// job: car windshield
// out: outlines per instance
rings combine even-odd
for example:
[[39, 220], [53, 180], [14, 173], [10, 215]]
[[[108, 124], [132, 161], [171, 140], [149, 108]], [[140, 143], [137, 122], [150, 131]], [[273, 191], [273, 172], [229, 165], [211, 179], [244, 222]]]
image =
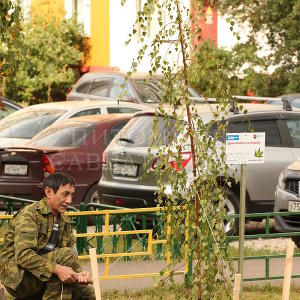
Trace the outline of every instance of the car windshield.
[[[162, 86], [160, 81], [152, 78], [153, 79], [135, 79], [134, 81], [136, 88], [136, 90], [141, 100], [146, 103], [159, 103], [162, 96]], [[197, 98], [201, 97], [193, 88], [189, 87], [189, 97]], [[192, 100], [196, 101], [198, 100], [194, 99]], [[201, 102], [203, 102], [202, 99]]]
[[21, 110], [12, 114], [0, 121], [0, 138], [19, 138], [30, 139], [41, 131], [45, 128], [49, 126], [57, 120], [61, 116], [67, 111], [63, 110]]
[[162, 117], [158, 117], [157, 130], [157, 134], [154, 136], [152, 136], [154, 121], [154, 115], [143, 115], [132, 118], [129, 122], [121, 131], [117, 136], [117, 143], [125, 143], [129, 146], [136, 147], [151, 147], [151, 140], [156, 145], [166, 145], [170, 143], [174, 138], [174, 136], [178, 137], [178, 132], [175, 127], [175, 122], [181, 122], [170, 117], [167, 121]]
[[58, 124], [54, 126], [54, 125], [44, 130], [30, 141], [27, 145], [33, 146], [50, 147], [72, 147], [79, 146], [85, 144], [87, 140], [93, 131], [94, 127], [93, 123], [71, 123], [67, 122], [67, 123]]

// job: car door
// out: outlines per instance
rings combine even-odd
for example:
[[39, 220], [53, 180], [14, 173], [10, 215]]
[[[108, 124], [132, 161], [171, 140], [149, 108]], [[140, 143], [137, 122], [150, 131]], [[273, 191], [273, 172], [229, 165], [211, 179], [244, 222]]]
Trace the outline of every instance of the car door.
[[273, 205], [275, 189], [278, 181], [278, 177], [283, 168], [285, 168], [293, 159], [292, 155], [287, 144], [286, 138], [282, 130], [282, 121], [279, 115], [271, 115], [267, 116], [261, 113], [261, 115], [251, 116], [250, 120], [229, 124], [229, 132], [247, 132], [251, 131], [258, 132], [265, 132], [265, 143], [264, 164], [248, 164], [246, 170], [246, 182], [247, 188], [251, 201], [256, 202], [256, 204], [265, 205]]

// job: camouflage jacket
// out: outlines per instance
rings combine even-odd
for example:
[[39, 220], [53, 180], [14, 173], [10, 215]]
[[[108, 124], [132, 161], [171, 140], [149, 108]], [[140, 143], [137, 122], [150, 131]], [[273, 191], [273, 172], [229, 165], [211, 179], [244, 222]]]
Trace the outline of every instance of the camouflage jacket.
[[[23, 278], [24, 270], [27, 270], [42, 281], [48, 281], [52, 275], [55, 265], [55, 263], [48, 260], [42, 256], [37, 254], [39, 250], [43, 248], [49, 240], [53, 224], [53, 216], [46, 198], [25, 207], [16, 215], [10, 220], [7, 231], [5, 235], [3, 247], [0, 253], [0, 277], [2, 284], [15, 290]], [[66, 216], [62, 214], [59, 220], [59, 227], [58, 248], [65, 247], [73, 247], [74, 241], [70, 219]]]

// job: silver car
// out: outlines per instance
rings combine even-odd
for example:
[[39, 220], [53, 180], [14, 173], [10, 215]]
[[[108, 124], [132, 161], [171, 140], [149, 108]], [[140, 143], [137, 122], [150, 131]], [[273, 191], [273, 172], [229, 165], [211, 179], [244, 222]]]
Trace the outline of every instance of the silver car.
[[[122, 101], [126, 101], [145, 104], [146, 103], [156, 105], [160, 102], [162, 91], [162, 86], [159, 77], [154, 78], [142, 73], [138, 73], [131, 77], [126, 82], [126, 73], [118, 72], [91, 72], [83, 75], [76, 83], [67, 97], [67, 100], [84, 100], [88, 99], [99, 100], [107, 99], [111, 100], [115, 100], [122, 95]], [[194, 89], [190, 87], [189, 92], [190, 97], [195, 98], [199, 98], [200, 96]]]
[[[275, 193], [275, 201], [274, 212], [300, 212], [300, 192], [299, 188], [300, 178], [300, 161], [297, 160], [288, 166], [280, 173]], [[275, 216], [275, 227], [277, 231], [283, 232], [287, 232], [300, 231], [300, 215], [289, 216]], [[293, 237], [293, 239], [296, 243], [299, 248], [300, 246], [300, 237]]]
[[133, 103], [126, 103], [114, 101], [75, 101], [69, 102], [65, 101], [63, 102], [56, 102], [33, 105], [19, 110], [2, 119], [0, 122], [0, 147], [23, 146], [34, 136], [47, 127], [56, 122], [80, 116], [122, 113], [133, 113], [145, 110], [149, 110], [149, 107], [145, 105]]
[[[274, 194], [279, 174], [283, 168], [300, 156], [300, 145], [295, 138], [294, 133], [300, 140], [300, 133], [295, 133], [294, 129], [300, 121], [300, 110], [287, 111], [278, 106], [259, 104], [245, 104], [244, 106], [248, 111], [248, 115], [230, 113], [227, 132], [249, 132], [249, 121], [254, 132], [266, 132], [265, 164], [247, 165], [247, 191], [246, 196], [247, 212], [258, 212], [273, 211], [274, 201]], [[139, 113], [123, 128], [118, 137], [113, 140], [104, 153], [104, 161], [102, 177], [98, 185], [100, 196], [100, 201], [105, 204], [134, 208], [139, 207], [156, 206], [155, 193], [157, 189], [156, 180], [152, 171], [145, 176], [144, 164], [147, 160], [154, 114], [148, 113]], [[239, 196], [240, 186], [232, 176], [232, 188], [228, 195], [228, 201], [224, 204], [229, 213], [239, 213]], [[215, 105], [203, 105], [196, 107], [203, 119], [208, 121], [212, 119], [211, 110]], [[185, 169], [191, 173], [191, 156], [186, 152], [185, 161]], [[160, 123], [160, 132], [163, 137], [165, 132], [173, 128], [165, 128]], [[210, 135], [215, 136], [213, 127]], [[225, 140], [220, 138], [219, 145]], [[155, 167], [155, 159], [151, 167]], [[168, 144], [168, 139], [163, 141]]]

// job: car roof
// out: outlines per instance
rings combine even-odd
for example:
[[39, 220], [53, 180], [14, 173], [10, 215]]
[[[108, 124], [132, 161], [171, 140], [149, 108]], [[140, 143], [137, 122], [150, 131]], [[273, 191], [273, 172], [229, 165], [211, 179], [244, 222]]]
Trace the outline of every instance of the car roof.
[[[81, 79], [87, 80], [94, 77], [101, 76], [117, 76], [125, 78], [127, 74], [127, 72], [117, 71], [102, 71], [104, 72], [99, 71], [97, 72], [89, 72], [84, 74], [84, 75], [78, 80], [81, 81]], [[161, 75], [157, 74], [157, 75], [150, 76], [149, 73], [145, 72], [137, 72], [130, 76], [130, 78], [144, 78], [155, 79], [159, 79]]]
[[82, 101], [71, 101], [53, 102], [38, 104], [25, 107], [23, 110], [46, 110], [50, 109], [57, 110], [64, 110], [69, 111], [74, 110], [79, 108], [94, 107], [102, 107], [113, 106], [111, 107], [123, 106], [144, 109], [150, 109], [148, 105], [146, 105], [135, 103], [130, 102], [120, 101], [119, 102], [115, 100], [111, 101], [112, 100], [84, 100]]
[[133, 115], [134, 114], [129, 114], [122, 113], [118, 114], [110, 114], [96, 115], [82, 116], [64, 120], [56, 123], [54, 123], [50, 126], [44, 129], [45, 130], [46, 130], [51, 127], [51, 128], [56, 127], [66, 127], [66, 123], [69, 127], [76, 126], [82, 124], [91, 123], [98, 124], [111, 121], [112, 120], [121, 121], [130, 119]]
[[[300, 109], [294, 107], [292, 111], [285, 111], [281, 106], [268, 104], [244, 103], [239, 104], [243, 106], [243, 110], [247, 110], [247, 115], [242, 112], [238, 114], [234, 114], [233, 112], [229, 112], [229, 117], [257, 114], [255, 115], [262, 114], [287, 113], [291, 114], [295, 113], [296, 114], [300, 114]], [[217, 111], [219, 105], [215, 103], [210, 104], [206, 104], [202, 103], [204, 104], [200, 104], [190, 105], [195, 108], [195, 112], [202, 116], [203, 121], [207, 121], [211, 120], [213, 116], [213, 112]], [[180, 118], [187, 120], [187, 114], [185, 108], [176, 109], [176, 115]], [[163, 108], [170, 116], [173, 112], [175, 110], [168, 105], [164, 103]], [[139, 112], [135, 114], [136, 116], [147, 115], [154, 115], [155, 112], [148, 110], [149, 111]]]

